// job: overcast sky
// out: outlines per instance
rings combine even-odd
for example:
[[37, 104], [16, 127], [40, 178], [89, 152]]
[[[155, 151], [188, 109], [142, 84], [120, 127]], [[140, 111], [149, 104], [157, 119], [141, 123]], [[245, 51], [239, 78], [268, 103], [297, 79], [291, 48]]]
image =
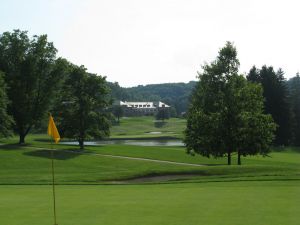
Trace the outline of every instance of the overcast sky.
[[209, 62], [216, 57], [220, 48], [228, 41], [233, 41], [237, 49], [241, 65], [240, 72], [245, 74], [254, 65], [260, 67], [265, 64], [272, 65], [276, 70], [280, 67], [284, 70], [286, 79], [293, 76], [300, 70], [300, 61], [299, 57], [300, 47], [300, 2], [295, 0], [193, 0], [73, 0], [0, 0], [1, 11], [0, 18], [0, 32], [9, 31], [15, 29], [28, 30], [30, 35], [48, 34], [49, 41], [53, 41], [59, 55], [78, 65], [83, 65], [91, 72], [106, 76], [108, 81], [117, 81], [122, 86], [128, 87], [142, 84], [180, 82], [187, 82], [191, 80], [196, 80], [196, 76], [204, 62]]

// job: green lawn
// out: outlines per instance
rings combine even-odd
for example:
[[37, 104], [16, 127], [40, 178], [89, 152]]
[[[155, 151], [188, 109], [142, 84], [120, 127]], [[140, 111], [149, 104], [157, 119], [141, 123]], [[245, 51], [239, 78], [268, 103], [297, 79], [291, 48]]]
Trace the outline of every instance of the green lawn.
[[[91, 154], [81, 154], [77, 152], [67, 152], [63, 150], [72, 150], [78, 148], [74, 146], [67, 146], [60, 144], [53, 147], [57, 150], [55, 154], [56, 181], [60, 184], [94, 184], [102, 183], [108, 180], [117, 180], [154, 174], [167, 174], [190, 173], [198, 175], [192, 178], [192, 181], [207, 181], [224, 180], [228, 179], [233, 180], [267, 180], [298, 179], [300, 174], [300, 155], [298, 149], [288, 149], [285, 151], [280, 151], [272, 152], [269, 157], [256, 156], [243, 158], [243, 166], [233, 165], [227, 167], [225, 158], [221, 159], [206, 158], [198, 155], [194, 156], [186, 155], [184, 147], [145, 147], [121, 145], [112, 145], [93, 147], [87, 147], [85, 152]], [[46, 184], [51, 181], [50, 170], [50, 152], [44, 149], [37, 149], [38, 147], [43, 148], [50, 148], [50, 144], [44, 141], [45, 135], [32, 135], [27, 138], [28, 146], [23, 147], [8, 144], [16, 141], [14, 139], [5, 141], [9, 143], [0, 147], [0, 184]], [[207, 165], [208, 166], [198, 167], [183, 165], [178, 165], [156, 162], [140, 161], [136, 160], [107, 157], [106, 155], [125, 156], [139, 158], [143, 158], [186, 163]], [[237, 160], [233, 158], [234, 163]]]
[[[258, 156], [243, 158], [243, 166], [234, 165], [230, 166], [224, 165], [227, 159], [208, 159], [203, 157], [186, 155], [184, 147], [143, 147], [123, 145], [115, 145], [92, 147], [86, 147], [86, 154], [73, 153], [69, 150], [78, 150], [78, 146], [68, 146], [60, 144], [55, 146], [55, 163], [57, 190], [58, 224], [63, 225], [115, 225], [132, 225], [136, 224], [151, 225], [250, 225], [299, 225], [300, 205], [300, 153], [299, 148], [277, 148], [266, 158]], [[22, 147], [15, 145], [17, 138], [1, 140], [4, 145], [0, 145], [0, 225], [34, 225], [53, 224], [52, 209], [51, 176], [51, 166], [50, 153], [47, 149], [51, 147], [45, 135], [31, 135], [27, 137], [27, 145]], [[153, 174], [175, 174], [187, 173], [195, 175], [189, 178], [145, 184], [112, 184], [110, 180], [116, 180]], [[206, 165], [199, 167], [110, 157], [106, 155], [135, 157]]]
[[[64, 185], [57, 186], [57, 193], [58, 225], [103, 225], [133, 225], [137, 224], [150, 225], [203, 225], [284, 225], [299, 225], [300, 205], [300, 181], [261, 181], [259, 182], [224, 182], [177, 184], [141, 185]], [[42, 225], [53, 224], [52, 211], [51, 186], [45, 185], [17, 185], [13, 186], [1, 185], [0, 190], [0, 223], [6, 225]]]
[[[90, 155], [84, 155], [61, 151], [55, 153], [55, 161], [56, 179], [57, 183], [98, 183], [105, 180], [109, 180], [140, 176], [150, 174], [187, 172], [195, 169], [193, 167], [141, 161], [126, 159], [122, 159]], [[51, 164], [50, 155], [50, 151], [29, 147], [24, 148], [0, 150], [0, 184], [47, 184], [51, 182], [50, 169]]]
[[[186, 120], [177, 118], [171, 118], [167, 120], [163, 123], [160, 121], [156, 121], [154, 117], [150, 116], [146, 117], [125, 117], [121, 118], [119, 125], [112, 126], [111, 131], [111, 138], [151, 138], [155, 137], [172, 138], [179, 138], [183, 137], [183, 131], [186, 126]], [[158, 133], [152, 134], [148, 132], [162, 132]]]

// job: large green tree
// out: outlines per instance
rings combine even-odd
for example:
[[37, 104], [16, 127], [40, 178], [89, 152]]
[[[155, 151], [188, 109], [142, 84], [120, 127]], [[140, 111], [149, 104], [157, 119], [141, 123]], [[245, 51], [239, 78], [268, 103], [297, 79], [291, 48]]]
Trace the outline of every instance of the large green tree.
[[289, 83], [290, 91], [290, 102], [293, 114], [293, 127], [292, 125], [293, 133], [293, 144], [297, 145], [295, 146], [300, 146], [300, 77], [298, 72], [295, 77], [291, 78], [288, 83]]
[[13, 116], [15, 123], [14, 130], [20, 135], [19, 143], [21, 144], [25, 142], [25, 138], [31, 129], [41, 119], [50, 107], [52, 98], [54, 93], [57, 89], [61, 79], [64, 59], [56, 59], [56, 53], [57, 51], [52, 43], [47, 41], [47, 35], [35, 36], [29, 38], [26, 31], [15, 30], [13, 33], [7, 32], [0, 35], [0, 68], [5, 74], [5, 78], [8, 88], [8, 96], [11, 103], [9, 106], [9, 113]]
[[274, 143], [278, 145], [286, 145], [290, 144], [292, 137], [292, 125], [291, 108], [289, 102], [289, 94], [283, 72], [280, 68], [276, 73], [272, 66], [264, 66], [260, 69], [258, 69], [254, 66], [250, 71], [247, 77], [249, 81], [262, 84], [263, 90], [263, 95], [265, 99], [264, 107], [266, 113], [271, 114], [275, 122], [278, 126], [275, 133], [275, 138]]
[[270, 115], [263, 114], [263, 103], [262, 90], [261, 86], [247, 82], [245, 78], [238, 74], [239, 62], [236, 49], [229, 41], [225, 47], [219, 51], [219, 55], [215, 61], [209, 64], [203, 66], [203, 72], [199, 74], [199, 81], [193, 93], [191, 104], [188, 114], [184, 141], [187, 147], [188, 153], [194, 154], [194, 152], [207, 157], [220, 157], [227, 156], [229, 166], [231, 163], [231, 157], [233, 152], [238, 153], [238, 164], [241, 164], [241, 156], [260, 154], [266, 155], [269, 149], [269, 145], [272, 141], [275, 125]]
[[274, 133], [276, 126], [271, 116], [264, 114], [264, 106], [263, 91], [262, 86], [248, 82], [242, 75], [233, 75], [227, 80], [225, 91], [225, 109], [223, 112], [223, 120], [225, 127], [224, 135], [227, 144], [233, 151], [237, 152], [239, 166], [241, 163], [241, 156], [253, 155], [260, 154], [265, 156], [269, 151], [269, 146], [272, 142], [274, 137]]
[[4, 79], [4, 75], [0, 70], [0, 137], [6, 137], [10, 135], [11, 133], [11, 127], [13, 120], [12, 122], [12, 118], [7, 112], [7, 106], [9, 101], [8, 100], [6, 92], [6, 85]]
[[56, 108], [54, 112], [58, 113], [59, 129], [63, 137], [73, 138], [77, 140], [81, 149], [84, 149], [84, 141], [88, 138], [102, 138], [109, 135], [110, 117], [107, 108], [110, 104], [110, 99], [108, 96], [108, 86], [107, 88], [105, 77], [100, 76], [93, 74], [87, 73], [85, 67], [72, 66], [70, 73], [64, 84], [62, 95], [58, 100]]

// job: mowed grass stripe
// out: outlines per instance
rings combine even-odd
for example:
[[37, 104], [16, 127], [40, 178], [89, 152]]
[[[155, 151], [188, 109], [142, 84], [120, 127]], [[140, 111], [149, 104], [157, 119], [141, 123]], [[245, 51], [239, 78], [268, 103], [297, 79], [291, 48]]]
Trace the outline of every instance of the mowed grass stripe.
[[[259, 182], [218, 182], [195, 184], [139, 185], [94, 185], [83, 186], [77, 185], [67, 186], [61, 185], [57, 186], [57, 204], [58, 224], [71, 225], [100, 225], [104, 224], [117, 225], [130, 225], [134, 224], [153, 225], [185, 225], [189, 224], [198, 225], [204, 224], [209, 225], [264, 225], [268, 224], [277, 225], [299, 225], [300, 203], [300, 181], [290, 181], [286, 182], [274, 181], [267, 182], [261, 181]], [[0, 220], [1, 224], [18, 225], [28, 224], [32, 225], [53, 224], [52, 214], [51, 186], [22, 185], [14, 186], [0, 185]]]
[[[177, 165], [166, 163], [146, 161], [134, 160], [122, 158], [100, 157], [96, 157], [93, 155], [87, 155], [61, 151], [55, 151], [55, 161], [56, 183], [80, 183], [99, 182], [104, 180], [125, 179], [130, 177], [143, 176], [149, 174], [180, 173], [194, 171], [198, 169], [193, 166]], [[17, 150], [0, 150], [0, 184], [21, 184], [44, 183], [46, 184], [51, 182], [51, 169], [50, 151], [40, 149], [20, 148]]]
[[88, 155], [102, 157], [108, 157], [112, 158], [125, 159], [134, 160], [151, 162], [160, 163], [164, 163], [177, 165], [190, 166], [204, 166], [206, 165], [196, 164], [186, 163], [182, 162], [178, 162], [163, 160], [152, 159], [146, 158], [142, 158], [126, 156], [117, 155], [105, 154], [98, 153], [86, 151], [77, 151], [65, 150], [44, 148], [34, 147], [25, 147], [23, 148], [35, 149], [51, 151], [53, 151], [57, 153], [59, 151], [63, 151], [67, 153], [73, 154]]
[[[74, 184], [83, 183], [97, 183], [109, 180], [119, 180], [150, 175], [169, 174], [194, 174], [199, 175], [198, 180], [207, 181], [227, 178], [230, 179], [253, 179], [254, 176], [260, 179], [292, 179], [299, 177], [300, 173], [300, 165], [294, 162], [295, 158], [299, 157], [299, 153], [288, 153], [283, 163], [276, 161], [276, 154], [284, 154], [275, 152], [273, 157], [264, 158], [252, 160], [248, 158], [247, 164], [242, 166], [230, 166], [218, 164], [213, 158], [210, 166], [202, 167], [198, 167], [186, 165], [179, 165], [156, 162], [126, 159], [127, 158], [97, 157], [94, 155], [87, 155], [56, 150], [55, 154], [56, 160], [55, 159], [56, 180], [58, 184], [70, 183]], [[0, 150], [0, 184], [46, 184], [51, 182], [50, 163], [50, 152], [47, 150], [31, 148], [31, 147], [14, 149], [12, 148]], [[98, 152], [102, 155], [103, 147], [99, 149], [95, 148], [90, 152], [93, 154]], [[127, 146], [123, 146], [128, 152]], [[122, 146], [115, 146], [119, 149]], [[147, 148], [141, 151], [146, 152]], [[167, 151], [172, 151], [169, 147]], [[185, 156], [183, 151], [181, 155]], [[202, 158], [200, 157], [200, 163]]]

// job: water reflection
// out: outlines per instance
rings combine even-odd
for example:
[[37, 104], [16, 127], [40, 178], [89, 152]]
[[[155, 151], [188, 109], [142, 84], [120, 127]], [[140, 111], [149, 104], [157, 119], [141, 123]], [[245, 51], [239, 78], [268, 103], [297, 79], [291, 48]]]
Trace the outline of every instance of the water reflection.
[[[89, 141], [85, 142], [85, 145], [97, 146], [97, 145], [101, 146], [102, 145], [125, 145], [144, 146], [184, 146], [183, 142], [180, 140], [110, 140], [108, 141]], [[78, 145], [78, 142], [72, 142], [74, 141], [70, 142], [61, 142], [62, 144], [73, 145]]]

